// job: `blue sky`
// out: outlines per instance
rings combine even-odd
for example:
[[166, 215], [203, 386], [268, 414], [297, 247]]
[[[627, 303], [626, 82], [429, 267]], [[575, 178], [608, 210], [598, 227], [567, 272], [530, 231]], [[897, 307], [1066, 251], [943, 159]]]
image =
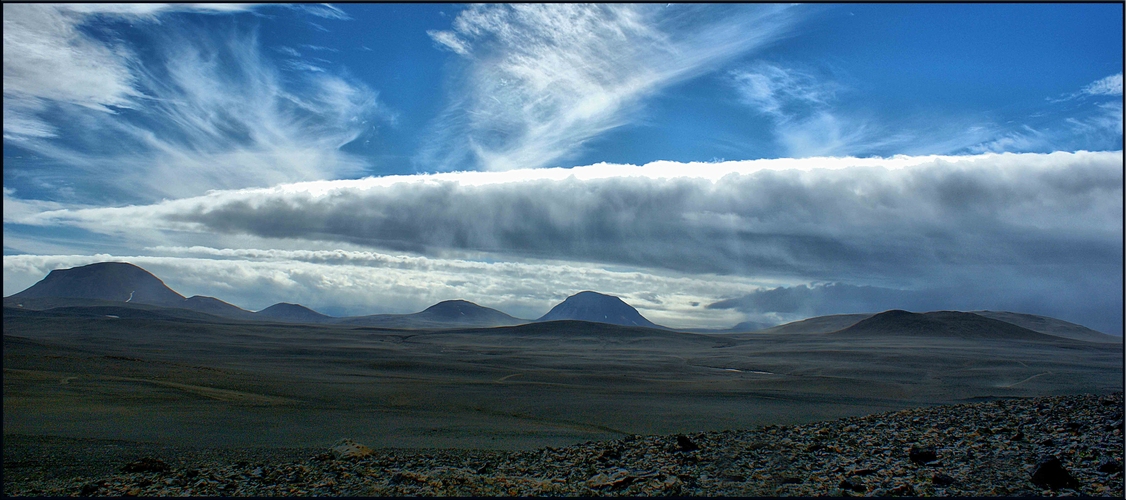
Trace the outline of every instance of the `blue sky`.
[[[502, 5], [418, 4], [4, 5], [4, 294], [16, 293], [52, 269], [112, 258], [142, 263], [183, 293], [213, 295], [254, 310], [279, 301], [300, 302], [334, 314], [412, 312], [441, 299], [465, 298], [529, 318], [582, 288], [620, 294], [654, 321], [680, 326], [726, 326], [742, 320], [780, 321], [859, 308], [1002, 308], [1051, 315], [1121, 334], [1122, 4]], [[754, 296], [781, 287], [812, 295], [804, 303], [764, 310]], [[868, 299], [832, 303], [849, 286]], [[1083, 301], [1095, 289], [1105, 300]], [[855, 232], [876, 234], [863, 243]], [[570, 179], [553, 168], [574, 169]]]

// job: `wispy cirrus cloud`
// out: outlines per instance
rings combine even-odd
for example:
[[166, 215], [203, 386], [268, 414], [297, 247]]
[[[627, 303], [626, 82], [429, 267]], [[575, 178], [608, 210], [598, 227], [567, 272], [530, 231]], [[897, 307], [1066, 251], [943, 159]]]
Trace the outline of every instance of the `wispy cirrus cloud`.
[[1040, 151], [1062, 149], [1065, 145], [1084, 144], [1086, 149], [1116, 150], [1122, 148], [1123, 138], [1122, 74], [1118, 73], [1095, 81], [1072, 93], [1057, 99], [1048, 99], [1051, 109], [1044, 111], [1051, 119], [1035, 127], [1027, 124], [1010, 127], [990, 126], [996, 130], [994, 136], [975, 144], [968, 144], [964, 151], [973, 153], [1015, 151]]
[[797, 115], [806, 114], [812, 109], [822, 109], [828, 107], [839, 89], [839, 85], [832, 81], [803, 70], [784, 68], [778, 65], [760, 61], [749, 68], [730, 71], [729, 76], [742, 101], [762, 113], [784, 120], [790, 120]]
[[1097, 96], [1101, 95], [1110, 96], [1123, 96], [1123, 73], [1118, 73], [1093, 82], [1082, 89], [1081, 93], [1088, 95], [1092, 95]]
[[289, 7], [322, 18], [336, 20], [352, 20], [352, 17], [339, 8], [328, 4], [313, 4], [304, 3], [300, 4], [290, 4]]
[[889, 134], [883, 126], [835, 109], [837, 94], [847, 90], [828, 75], [801, 68], [784, 66], [764, 61], [759, 61], [746, 67], [729, 71], [726, 80], [735, 90], [741, 102], [769, 120], [769, 133], [788, 156], [803, 157], [858, 154], [870, 154], [887, 146], [905, 142], [910, 137], [905, 134]]
[[93, 40], [77, 29], [83, 15], [58, 6], [30, 4], [17, 5], [4, 4], [4, 44], [4, 135], [8, 139], [55, 137], [57, 128], [37, 117], [52, 101], [75, 105], [105, 113], [113, 113], [112, 107], [132, 107], [140, 94], [134, 87], [129, 54]]
[[[306, 75], [299, 78], [282, 78], [274, 62], [264, 54], [253, 31], [230, 29], [199, 34], [177, 23], [160, 24], [160, 16], [170, 12], [236, 13], [257, 7], [240, 6], [215, 8], [180, 5], [164, 7], [5, 4], [4, 139], [54, 162], [55, 168], [20, 172], [20, 176], [40, 176], [47, 185], [61, 178], [94, 186], [87, 193], [113, 193], [119, 201], [141, 201], [198, 194], [209, 190], [355, 175], [362, 171], [366, 163], [339, 150], [371, 128], [369, 122], [386, 117], [373, 89], [344, 75], [332, 74], [310, 63], [300, 68]], [[102, 39], [82, 30], [83, 25], [118, 19], [135, 20], [134, 36], [146, 41], [146, 54], [133, 51], [132, 38]]]
[[461, 57], [465, 65], [464, 82], [455, 87], [465, 89], [453, 94], [451, 107], [434, 124], [434, 147], [419, 154], [418, 163], [426, 170], [464, 168], [503, 170], [548, 166], [582, 149], [583, 142], [631, 121], [631, 113], [648, 98], [672, 84], [712, 70], [715, 64], [749, 52], [781, 36], [792, 26], [795, 15], [788, 7], [760, 5], [727, 6], [702, 9], [697, 6], [538, 4], [476, 5], [461, 11], [450, 30], [428, 32], [435, 43]]

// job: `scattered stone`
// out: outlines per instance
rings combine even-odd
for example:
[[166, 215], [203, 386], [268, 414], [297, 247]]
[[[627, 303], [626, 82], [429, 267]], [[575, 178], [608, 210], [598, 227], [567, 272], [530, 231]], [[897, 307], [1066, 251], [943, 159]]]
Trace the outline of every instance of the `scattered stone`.
[[1036, 485], [1054, 490], [1062, 488], [1073, 488], [1078, 486], [1078, 482], [1062, 464], [1057, 457], [1050, 457], [1040, 461], [1037, 465], [1031, 477], [1031, 482]]
[[699, 446], [685, 435], [676, 435], [677, 449], [680, 451], [694, 451], [699, 450]]
[[950, 476], [942, 473], [935, 473], [932, 477], [932, 483], [937, 486], [949, 486], [955, 484], [956, 480]]
[[1109, 474], [1121, 471], [1123, 470], [1123, 464], [1113, 459], [1107, 459], [1100, 464], [1098, 468], [1098, 472], [1107, 473]]
[[937, 460], [937, 455], [935, 449], [932, 447], [920, 447], [913, 445], [910, 449], [908, 454], [911, 462], [918, 464], [923, 464]]
[[166, 472], [170, 470], [168, 465], [164, 462], [162, 460], [150, 458], [143, 458], [139, 460], [125, 465], [122, 469], [123, 472]]
[[915, 494], [914, 488], [909, 484], [902, 484], [889, 491], [890, 494], [898, 496], [910, 496]]
[[361, 458], [369, 456], [373, 453], [372, 449], [364, 445], [355, 442], [350, 439], [343, 439], [335, 445], [330, 450], [336, 459], [350, 459]]
[[87, 496], [94, 495], [101, 488], [102, 484], [94, 482], [90, 482], [92, 483], [87, 483], [81, 486], [80, 491], [81, 496]]
[[[213, 449], [177, 450], [174, 469], [162, 476], [119, 472], [122, 462], [106, 462], [106, 472], [90, 472], [84, 477], [47, 476], [25, 463], [44, 469], [58, 465], [5, 445], [5, 496], [137, 495], [142, 496], [566, 496], [803, 496], [1076, 496], [1123, 498], [1123, 442], [1120, 429], [1107, 430], [1108, 425], [1121, 419], [1122, 392], [1107, 395], [1046, 397], [920, 408], [801, 425], [662, 436], [642, 436], [525, 451], [379, 449], [349, 460], [340, 460], [323, 449], [258, 452]], [[1049, 462], [1033, 468], [1028, 457], [1057, 455], [1055, 480]], [[1083, 426], [1068, 431], [1067, 422], [1079, 422]], [[1024, 440], [1011, 440], [1014, 433], [1024, 433]], [[150, 451], [137, 451], [134, 456], [149, 456]]]
[[857, 482], [854, 482], [847, 479], [843, 479], [837, 486], [843, 490], [858, 492], [864, 492], [868, 489], [863, 485]]

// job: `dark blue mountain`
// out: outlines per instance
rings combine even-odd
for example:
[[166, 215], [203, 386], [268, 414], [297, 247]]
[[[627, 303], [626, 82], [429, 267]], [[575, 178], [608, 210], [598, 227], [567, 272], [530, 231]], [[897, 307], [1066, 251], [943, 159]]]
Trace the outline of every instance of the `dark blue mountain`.
[[665, 328], [651, 322], [645, 318], [635, 309], [627, 304], [618, 297], [590, 291], [583, 291], [569, 297], [561, 303], [554, 307], [537, 321], [576, 320], [628, 326], [637, 326], [655, 328]]

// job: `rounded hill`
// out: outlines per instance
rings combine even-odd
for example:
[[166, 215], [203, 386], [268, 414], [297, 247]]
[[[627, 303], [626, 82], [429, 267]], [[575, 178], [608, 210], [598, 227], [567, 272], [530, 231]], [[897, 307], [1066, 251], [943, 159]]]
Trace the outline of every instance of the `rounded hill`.
[[42, 280], [27, 289], [12, 296], [14, 298], [77, 298], [136, 303], [166, 306], [179, 306], [186, 298], [169, 288], [157, 277], [145, 270], [132, 264], [121, 262], [102, 262], [74, 268], [53, 270]]
[[952, 311], [941, 311], [922, 313], [916, 313], [900, 310], [890, 310], [862, 320], [851, 326], [833, 333], [830, 335], [872, 337], [915, 337], [987, 339], [1050, 340], [1056, 338], [1012, 324], [971, 313]]
[[651, 322], [645, 318], [634, 308], [615, 296], [607, 295], [591, 291], [584, 291], [569, 297], [564, 301], [554, 307], [537, 321], [576, 320], [628, 326], [638, 326], [654, 328], [664, 328]]

